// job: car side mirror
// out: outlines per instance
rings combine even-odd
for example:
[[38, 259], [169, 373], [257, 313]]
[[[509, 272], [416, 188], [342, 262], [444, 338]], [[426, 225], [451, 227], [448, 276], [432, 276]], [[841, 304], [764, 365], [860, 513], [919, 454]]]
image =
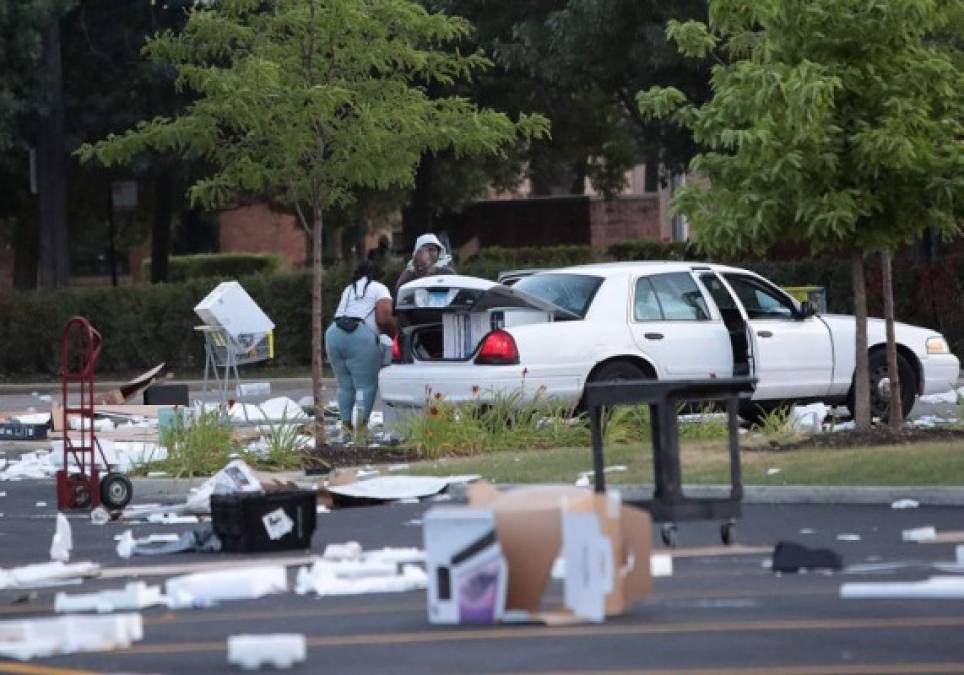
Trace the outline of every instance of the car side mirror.
[[808, 301], [801, 302], [799, 316], [802, 320], [813, 316], [817, 314], [816, 308], [812, 302]]

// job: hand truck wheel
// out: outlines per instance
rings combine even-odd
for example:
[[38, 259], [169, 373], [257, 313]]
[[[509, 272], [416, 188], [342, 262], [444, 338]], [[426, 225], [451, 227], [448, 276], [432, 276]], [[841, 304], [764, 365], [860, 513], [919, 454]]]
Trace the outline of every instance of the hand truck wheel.
[[131, 501], [133, 489], [132, 484], [128, 478], [122, 474], [113, 472], [107, 474], [100, 482], [100, 491], [101, 501], [108, 510], [118, 510], [122, 509]]
[[677, 543], [677, 528], [675, 523], [664, 523], [661, 527], [660, 531], [661, 539], [665, 545], [671, 548], [675, 548]]
[[734, 541], [735, 537], [736, 521], [730, 520], [721, 524], [720, 530], [721, 540], [725, 545], [730, 546]]

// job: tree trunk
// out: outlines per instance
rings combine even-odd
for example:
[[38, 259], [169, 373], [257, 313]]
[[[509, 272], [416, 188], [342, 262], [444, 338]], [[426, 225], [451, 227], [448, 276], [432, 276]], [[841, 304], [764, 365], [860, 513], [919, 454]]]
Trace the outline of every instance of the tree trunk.
[[64, 130], [63, 84], [59, 14], [54, 12], [43, 32], [43, 77], [48, 108], [46, 113], [39, 119], [37, 145], [37, 181], [39, 204], [39, 238], [38, 285], [43, 288], [65, 287], [69, 279], [69, 246], [66, 216], [66, 156]]
[[169, 274], [169, 260], [171, 244], [171, 227], [173, 212], [172, 204], [173, 198], [172, 176], [169, 170], [165, 169], [155, 178], [155, 195], [154, 214], [152, 228], [151, 275], [151, 282], [155, 283], [167, 281]]
[[409, 204], [404, 208], [402, 214], [403, 243], [406, 250], [412, 246], [419, 235], [431, 231], [433, 226], [433, 211], [431, 195], [434, 169], [434, 155], [427, 151], [422, 156], [416, 171], [414, 182], [414, 187]]
[[855, 310], [856, 329], [855, 334], [855, 353], [856, 365], [854, 379], [854, 407], [852, 411], [856, 428], [864, 431], [869, 430], [871, 425], [870, 410], [869, 373], [869, 363], [867, 329], [867, 301], [864, 270], [864, 258], [862, 250], [852, 253], [851, 262], [852, 280]]
[[[315, 414], [314, 436], [316, 452], [320, 454], [325, 452], [326, 438], [324, 423], [324, 400], [322, 384], [323, 370], [322, 344], [323, 324], [322, 302], [323, 280], [322, 251], [323, 217], [320, 199], [316, 199], [313, 204], [312, 253], [312, 383]], [[321, 459], [328, 461], [322, 455]]]
[[882, 288], [886, 328], [888, 376], [890, 396], [888, 421], [892, 430], [899, 431], [903, 426], [903, 417], [900, 375], [897, 360], [897, 355], [894, 324], [894, 301], [892, 283], [892, 259], [889, 251], [883, 250], [881, 254]]
[[38, 274], [38, 232], [35, 213], [29, 216], [18, 218], [14, 247], [15, 252], [13, 284], [17, 290], [31, 290], [37, 288]]

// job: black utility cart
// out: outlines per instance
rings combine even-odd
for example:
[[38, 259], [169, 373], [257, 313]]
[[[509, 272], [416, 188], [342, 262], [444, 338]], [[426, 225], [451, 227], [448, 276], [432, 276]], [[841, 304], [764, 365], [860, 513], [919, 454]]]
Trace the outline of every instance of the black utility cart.
[[[584, 402], [590, 414], [595, 491], [605, 492], [605, 484], [602, 425], [605, 407], [630, 404], [648, 404], [650, 409], [654, 483], [652, 499], [626, 499], [627, 503], [648, 510], [654, 522], [662, 522], [661, 537], [666, 546], [676, 546], [676, 522], [699, 520], [721, 520], [721, 540], [728, 545], [733, 541], [736, 518], [740, 517], [743, 492], [739, 451], [738, 424], [738, 407], [741, 400], [749, 399], [756, 385], [756, 378], [739, 377], [723, 379], [665, 381], [622, 381], [603, 383], [591, 383], [586, 386]], [[683, 494], [679, 446], [678, 411], [682, 405], [696, 401], [722, 403], [727, 412], [731, 486], [729, 496], [716, 498], [691, 498]]]

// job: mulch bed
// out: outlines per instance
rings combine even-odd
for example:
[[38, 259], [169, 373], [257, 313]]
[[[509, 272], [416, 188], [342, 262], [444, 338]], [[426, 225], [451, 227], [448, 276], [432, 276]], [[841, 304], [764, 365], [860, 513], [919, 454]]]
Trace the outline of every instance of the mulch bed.
[[815, 434], [804, 439], [784, 444], [777, 444], [770, 447], [768, 451], [785, 451], [808, 448], [825, 449], [844, 449], [861, 446], [910, 445], [927, 442], [942, 442], [960, 440], [962, 452], [964, 449], [964, 428], [907, 428], [895, 433], [888, 427], [876, 427], [869, 431], [844, 431]]
[[316, 464], [320, 464], [319, 460], [327, 461], [336, 468], [343, 467], [355, 467], [370, 464], [398, 464], [418, 461], [422, 459], [415, 451], [401, 447], [384, 446], [370, 447], [361, 447], [330, 445], [325, 445], [319, 450], [312, 450], [310, 457]]

